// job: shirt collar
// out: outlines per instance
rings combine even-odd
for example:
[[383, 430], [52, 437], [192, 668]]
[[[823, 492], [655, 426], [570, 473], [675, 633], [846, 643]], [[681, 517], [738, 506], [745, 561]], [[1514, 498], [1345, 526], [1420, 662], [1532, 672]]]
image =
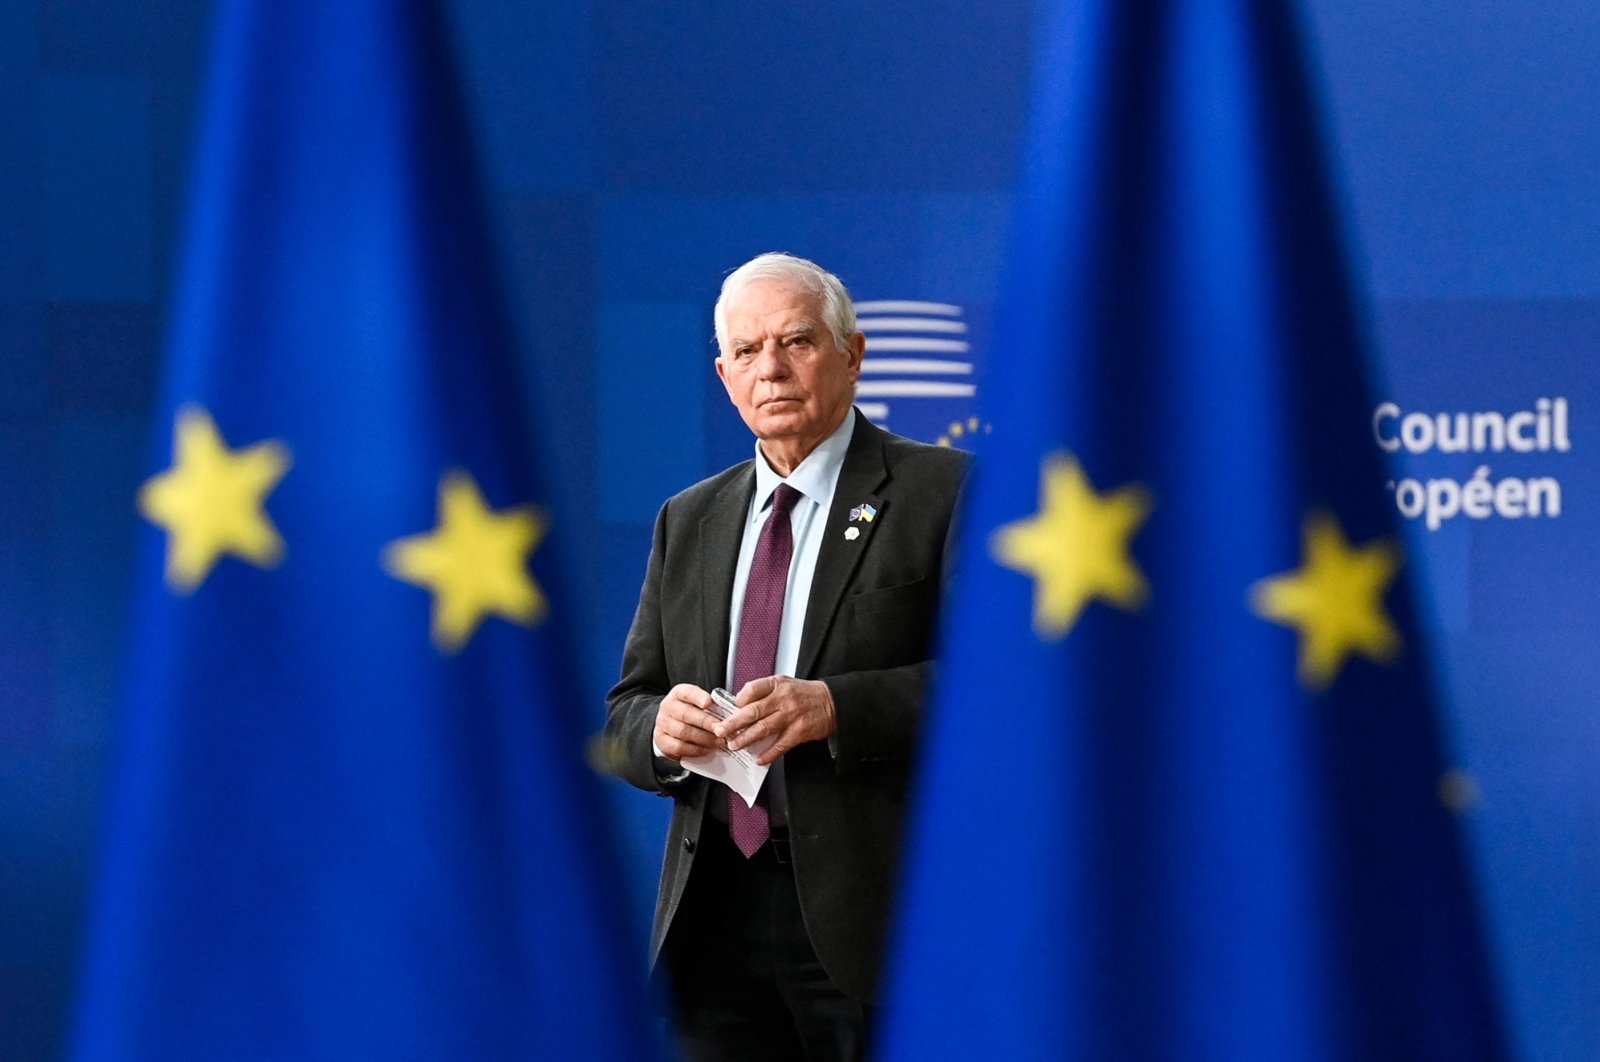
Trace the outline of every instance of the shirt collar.
[[853, 406], [839, 426], [814, 449], [793, 471], [786, 479], [778, 475], [767, 462], [757, 441], [755, 462], [756, 482], [753, 516], [764, 512], [776, 487], [785, 482], [815, 504], [827, 504], [830, 500], [852, 438], [857, 414]]

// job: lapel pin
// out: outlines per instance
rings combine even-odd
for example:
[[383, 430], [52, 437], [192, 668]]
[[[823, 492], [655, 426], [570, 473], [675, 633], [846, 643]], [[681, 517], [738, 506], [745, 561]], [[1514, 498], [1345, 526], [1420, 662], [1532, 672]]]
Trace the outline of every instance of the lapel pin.
[[877, 510], [870, 504], [863, 503], [863, 504], [855, 507], [850, 510], [850, 521], [853, 522], [861, 521], [870, 523], [874, 520]]
[[848, 527], [845, 532], [845, 538], [848, 540], [853, 541], [860, 537], [860, 529], [856, 527]]

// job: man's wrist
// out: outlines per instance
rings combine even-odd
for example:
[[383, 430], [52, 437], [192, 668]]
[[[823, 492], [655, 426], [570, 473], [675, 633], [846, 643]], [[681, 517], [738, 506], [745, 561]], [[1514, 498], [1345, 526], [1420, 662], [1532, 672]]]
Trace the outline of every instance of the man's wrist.
[[652, 750], [654, 758], [654, 769], [658, 781], [664, 783], [674, 783], [684, 780], [690, 772], [677, 761], [665, 755], [653, 739]]
[[831, 687], [826, 680], [817, 680], [823, 689], [826, 705], [827, 727], [824, 739], [830, 755], [833, 759], [837, 760], [839, 753], [839, 724], [837, 708], [837, 704]]

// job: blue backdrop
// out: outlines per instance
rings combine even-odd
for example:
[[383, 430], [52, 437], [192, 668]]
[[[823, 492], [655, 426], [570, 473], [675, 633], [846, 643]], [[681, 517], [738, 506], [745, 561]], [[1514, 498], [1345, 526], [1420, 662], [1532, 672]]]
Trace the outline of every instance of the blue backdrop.
[[[709, 309], [722, 273], [759, 250], [784, 249], [822, 260], [874, 307], [873, 356], [901, 364], [867, 376], [863, 398], [890, 427], [932, 440], [987, 428], [967, 418], [990, 348], [1034, 32], [1031, 5], [900, 0], [805, 5], [458, 0], [449, 8], [478, 134], [521, 351], [531, 366], [525, 403], [540, 443], [563, 454], [555, 509], [570, 515], [588, 717], [596, 729], [642, 574], [651, 518], [665, 496], [748, 452], [749, 439], [712, 377]], [[1302, 6], [1320, 64], [1370, 330], [1386, 382], [1370, 445], [1389, 452], [1395, 501], [1407, 517], [1449, 703], [1456, 801], [1465, 811], [1514, 1041], [1524, 1057], [1600, 1057], [1600, 798], [1595, 638], [1600, 628], [1600, 565], [1583, 546], [1597, 534], [1595, 465], [1585, 458], [1600, 396], [1600, 244], [1593, 176], [1600, 164], [1600, 12], [1568, 3], [1443, 7], [1414, 0], [1311, 0]], [[7, 1057], [50, 1057], [61, 1041], [98, 821], [102, 755], [115, 725], [137, 518], [133, 501], [155, 433], [154, 390], [209, 11], [196, 0], [0, 0], [0, 911], [0, 1048]], [[646, 920], [664, 825], [660, 802], [615, 788], [616, 827], [631, 853], [636, 917]]]

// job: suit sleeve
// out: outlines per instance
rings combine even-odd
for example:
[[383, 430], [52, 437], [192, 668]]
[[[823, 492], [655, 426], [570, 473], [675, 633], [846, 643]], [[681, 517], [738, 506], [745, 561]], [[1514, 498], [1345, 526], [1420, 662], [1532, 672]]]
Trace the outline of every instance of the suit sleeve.
[[621, 679], [607, 695], [607, 718], [604, 731], [607, 742], [613, 753], [613, 772], [638, 788], [667, 795], [674, 791], [674, 777], [683, 773], [676, 763], [656, 756], [651, 745], [659, 704], [673, 683], [669, 679], [660, 612], [662, 572], [665, 564], [669, 503], [661, 508], [656, 521], [647, 571], [636, 612], [625, 643]]
[[834, 762], [839, 773], [848, 773], [859, 766], [910, 761], [920, 730], [924, 698], [933, 665], [929, 660], [910, 665], [831, 676], [824, 679], [835, 701], [837, 728]]

